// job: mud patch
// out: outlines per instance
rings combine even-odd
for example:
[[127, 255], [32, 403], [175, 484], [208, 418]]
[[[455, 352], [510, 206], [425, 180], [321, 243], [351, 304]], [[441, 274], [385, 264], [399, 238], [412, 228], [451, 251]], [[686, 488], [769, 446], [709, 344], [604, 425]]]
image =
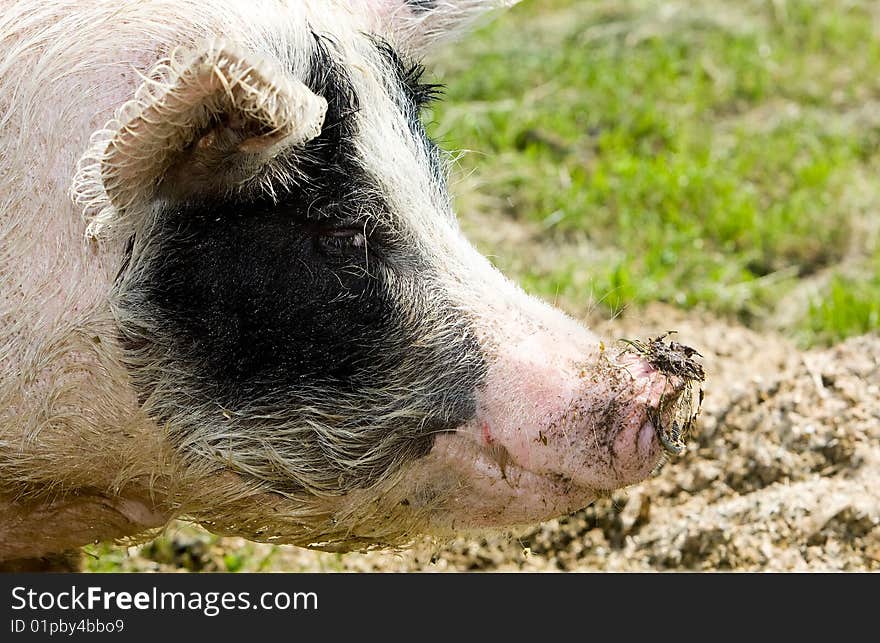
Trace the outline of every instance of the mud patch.
[[664, 342], [667, 337], [678, 331], [668, 331], [662, 335], [644, 342], [637, 340], [623, 339], [619, 340], [626, 345], [627, 349], [643, 356], [654, 368], [670, 377], [678, 377], [689, 382], [703, 382], [705, 378], [704, 368], [694, 357], [703, 357], [697, 350], [674, 341]]
[[703, 357], [697, 350], [674, 341], [664, 341], [677, 331], [668, 331], [664, 334], [644, 342], [637, 340], [622, 339], [618, 341], [625, 345], [624, 353], [631, 352], [643, 357], [652, 367], [667, 377], [667, 388], [683, 388], [681, 395], [670, 397], [668, 405], [662, 400], [657, 409], [649, 409], [649, 418], [655, 427], [660, 441], [666, 452], [672, 455], [680, 455], [686, 448], [686, 438], [697, 420], [704, 397], [704, 391], [700, 385], [706, 380], [702, 364], [696, 359]]

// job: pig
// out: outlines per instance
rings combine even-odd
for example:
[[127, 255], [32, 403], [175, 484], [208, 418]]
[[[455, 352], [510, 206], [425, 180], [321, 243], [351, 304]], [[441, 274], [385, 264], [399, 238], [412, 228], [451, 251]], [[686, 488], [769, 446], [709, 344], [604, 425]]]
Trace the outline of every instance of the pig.
[[608, 345], [573, 319], [524, 292], [495, 269], [461, 234], [447, 186], [447, 157], [427, 135], [419, 114], [439, 92], [422, 78], [422, 57], [504, 4], [497, 0], [3, 0], [0, 15], [0, 373], [0, 561], [20, 568], [102, 540], [141, 542], [154, 537], [172, 518], [191, 520], [218, 534], [337, 551], [404, 546], [419, 535], [449, 536], [530, 524], [581, 509], [603, 494], [650, 476], [690, 420], [690, 383], [699, 377], [691, 349], [663, 341]]

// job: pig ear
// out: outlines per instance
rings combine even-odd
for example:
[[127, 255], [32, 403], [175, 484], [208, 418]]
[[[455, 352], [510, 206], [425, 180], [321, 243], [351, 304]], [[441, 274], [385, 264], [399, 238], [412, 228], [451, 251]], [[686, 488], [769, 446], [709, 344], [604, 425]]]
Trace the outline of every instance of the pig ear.
[[204, 193], [227, 194], [253, 184], [274, 156], [288, 147], [302, 145], [320, 134], [327, 107], [326, 101], [273, 64], [219, 40], [210, 42], [197, 51], [178, 50], [153, 68], [131, 102], [125, 104], [106, 127], [93, 135], [89, 150], [79, 164], [72, 191], [74, 200], [84, 208], [88, 235], [97, 236], [110, 228], [122, 228], [128, 213], [155, 196], [184, 199]]
[[377, 19], [398, 46], [412, 54], [419, 55], [426, 53], [437, 44], [454, 38], [471, 28], [479, 19], [492, 10], [517, 4], [520, 0], [365, 0], [348, 0], [351, 3], [371, 5]]

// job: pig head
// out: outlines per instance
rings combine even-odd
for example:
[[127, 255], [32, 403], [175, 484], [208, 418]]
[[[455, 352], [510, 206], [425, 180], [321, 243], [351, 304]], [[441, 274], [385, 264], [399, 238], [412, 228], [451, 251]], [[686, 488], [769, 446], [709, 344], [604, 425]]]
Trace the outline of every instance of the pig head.
[[11, 54], [0, 66], [3, 123], [0, 195], [3, 217], [0, 418], [0, 504], [8, 519], [0, 528], [0, 559], [42, 555], [101, 539], [148, 537], [173, 517], [187, 517], [218, 533], [335, 550], [401, 544], [420, 533], [447, 534], [535, 522], [583, 508], [602, 493], [645, 479], [661, 460], [664, 425], [674, 425], [691, 375], [641, 351], [607, 345], [562, 313], [528, 296], [494, 269], [461, 235], [447, 189], [445, 156], [425, 133], [419, 110], [438, 95], [437, 87], [423, 82], [417, 58], [501, 1], [248, 2], [20, 0], [0, 20], [0, 40]]

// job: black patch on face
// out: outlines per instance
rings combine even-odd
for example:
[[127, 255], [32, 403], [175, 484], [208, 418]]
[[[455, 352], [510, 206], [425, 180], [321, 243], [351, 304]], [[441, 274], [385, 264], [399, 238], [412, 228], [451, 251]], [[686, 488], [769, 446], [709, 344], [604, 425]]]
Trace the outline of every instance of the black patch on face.
[[[301, 179], [279, 199], [186, 203], [167, 208], [150, 234], [150, 245], [136, 243], [124, 291], [117, 292], [117, 306], [125, 311], [122, 332], [136, 386], [161, 423], [168, 422], [179, 445], [206, 427], [187, 425], [187, 404], [218, 408], [235, 424], [233, 432], [218, 415], [218, 431], [236, 436], [224, 449], [257, 453], [247, 440], [268, 440], [300, 421], [318, 421], [348, 437], [343, 448], [308, 434], [297, 444], [284, 441], [285, 457], [308, 461], [312, 470], [307, 485], [250, 454], [247, 467], [281, 491], [296, 491], [308, 486], [340, 491], [370, 485], [401, 463], [429, 452], [435, 433], [455, 429], [475, 413], [475, 394], [486, 368], [468, 320], [445, 299], [415, 247], [407, 247], [388, 214], [387, 203], [355, 156], [358, 101], [346, 71], [334, 60], [327, 43], [318, 37], [306, 85], [329, 102], [323, 132], [290, 160]], [[157, 388], [155, 364], [176, 375], [186, 400]], [[385, 461], [369, 454], [378, 442], [384, 442]]]

